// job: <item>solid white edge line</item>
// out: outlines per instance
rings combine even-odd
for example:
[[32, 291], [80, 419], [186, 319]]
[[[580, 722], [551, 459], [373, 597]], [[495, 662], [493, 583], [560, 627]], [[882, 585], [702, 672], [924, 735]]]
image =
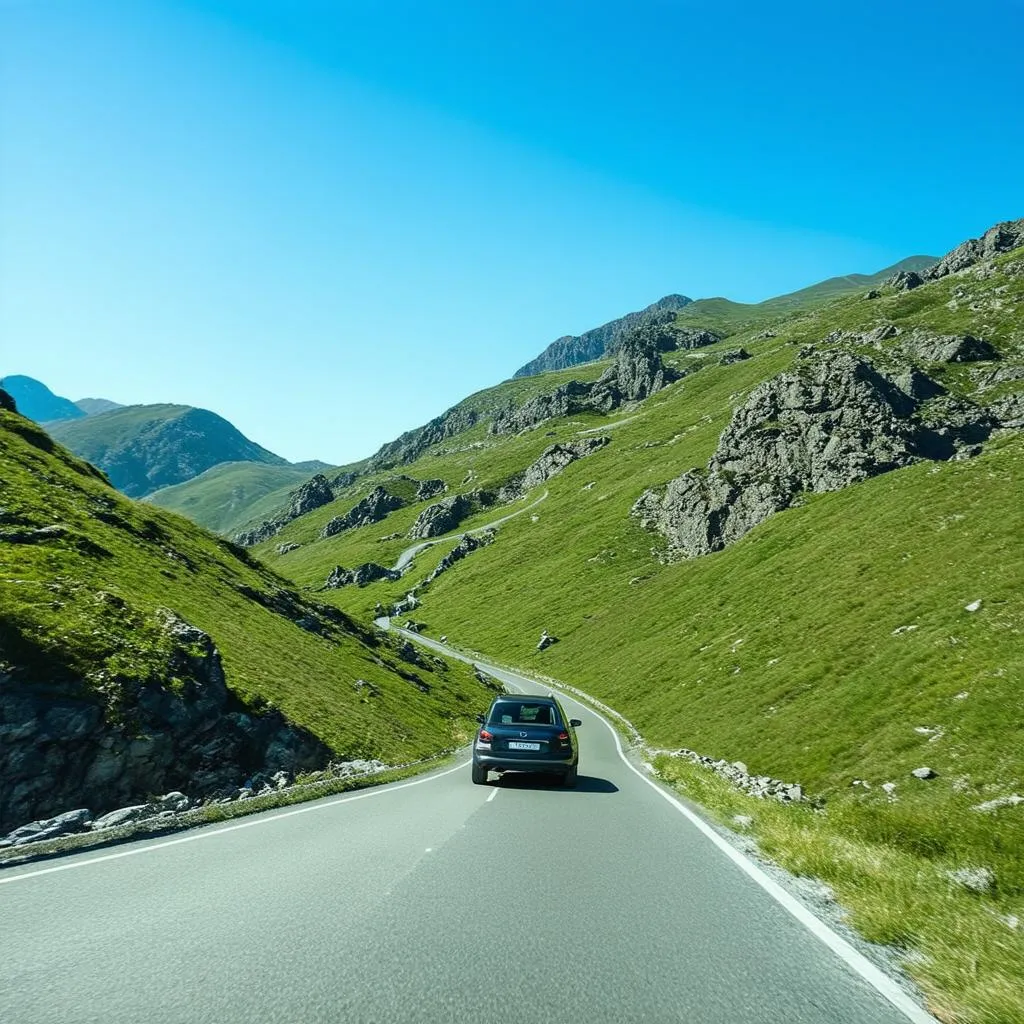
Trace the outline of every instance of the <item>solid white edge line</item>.
[[[580, 700], [559, 691], [562, 698], [593, 714], [611, 732], [618, 755], [627, 768], [668, 802], [777, 902], [865, 981], [915, 1024], [939, 1024], [936, 1018], [926, 1011], [889, 976], [809, 910], [798, 900], [679, 800], [633, 765], [625, 755], [618, 734], [612, 724], [600, 713]], [[536, 681], [512, 671], [478, 662], [482, 668], [490, 668], [537, 685]], [[553, 684], [549, 689], [558, 690]]]
[[0, 877], [0, 885], [12, 883], [104, 862], [147, 853], [169, 847], [216, 837], [235, 831], [271, 823], [301, 814], [327, 809], [343, 804], [376, 796], [380, 796], [402, 789], [429, 782], [465, 768], [471, 761], [465, 761], [453, 767], [425, 777], [402, 783], [375, 787], [353, 795], [322, 802], [310, 803], [276, 815], [254, 815], [252, 819], [218, 829], [201, 832], [145, 846], [6, 877]]

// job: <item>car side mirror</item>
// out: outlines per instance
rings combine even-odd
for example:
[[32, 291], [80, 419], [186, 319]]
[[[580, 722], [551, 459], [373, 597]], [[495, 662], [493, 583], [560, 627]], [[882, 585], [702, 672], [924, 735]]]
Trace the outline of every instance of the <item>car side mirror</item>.
[[477, 722], [481, 724], [485, 724], [485, 716], [482, 714], [477, 714], [475, 717]]
[[577, 719], [571, 719], [569, 724], [573, 727], [580, 727], [582, 724], [581, 720]]

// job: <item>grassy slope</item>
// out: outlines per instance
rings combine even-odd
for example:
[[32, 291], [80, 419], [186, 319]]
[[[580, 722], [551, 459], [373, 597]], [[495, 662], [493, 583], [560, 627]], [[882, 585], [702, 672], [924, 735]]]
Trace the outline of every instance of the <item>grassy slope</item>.
[[[1024, 566], [1018, 552], [1024, 520], [1024, 440], [1019, 433], [991, 441], [982, 457], [964, 462], [916, 466], [828, 495], [776, 516], [722, 554], [665, 566], [650, 551], [658, 539], [639, 530], [627, 513], [642, 490], [707, 461], [733, 409], [753, 385], [788, 366], [800, 343], [819, 341], [834, 328], [868, 328], [880, 322], [979, 333], [1019, 360], [1024, 356], [1024, 279], [1020, 252], [999, 262], [1014, 272], [984, 280], [968, 274], [876, 300], [848, 297], [790, 319], [775, 338], [757, 339], [758, 323], [716, 347], [746, 346], [754, 358], [728, 367], [711, 367], [669, 388], [631, 413], [615, 414], [611, 445], [549, 482], [550, 496], [535, 512], [502, 526], [497, 542], [461, 563], [433, 585], [416, 617], [464, 646], [579, 685], [627, 714], [655, 745], [745, 760], [751, 770], [801, 782], [813, 797], [828, 799], [825, 816], [757, 804], [762, 841], [791, 867], [830, 878], [870, 936], [925, 951], [915, 970], [949, 1020], [1024, 1020], [1024, 960], [1019, 943], [997, 914], [1024, 916], [1024, 814], [1019, 806], [986, 816], [970, 808], [995, 796], [1024, 791], [1024, 713], [1019, 682], [1024, 675]], [[594, 417], [552, 422], [516, 438], [482, 438], [490, 447], [449, 455], [426, 455], [406, 471], [460, 481], [471, 467], [480, 481], [520, 467], [546, 445], [602, 421]], [[374, 527], [308, 545], [281, 558], [280, 568], [305, 584], [321, 581], [333, 563], [356, 564], [375, 551], [385, 562], [408, 541], [378, 543], [375, 538], [407, 527], [415, 510], [403, 510]], [[359, 615], [400, 594], [430, 569], [446, 550], [440, 545], [419, 556], [415, 570], [401, 582], [332, 592], [329, 599]], [[979, 864], [994, 870], [998, 892], [982, 899], [951, 887], [942, 871]], [[709, 788], [673, 761], [669, 770], [708, 802]], [[963, 925], [986, 958], [983, 962], [957, 945], [955, 930]], [[970, 367], [935, 368], [953, 389], [965, 383]], [[542, 628], [561, 636], [560, 644], [539, 655], [534, 646]], [[908, 774], [922, 764], [939, 771], [939, 778], [923, 784]], [[896, 781], [898, 799], [891, 803], [878, 787]], [[297, 539], [313, 536], [301, 519], [290, 527]], [[851, 788], [853, 778], [867, 779], [873, 789]], [[933, 742], [917, 727], [942, 730]], [[976, 598], [984, 603], [976, 614], [964, 610]]]
[[267, 497], [271, 512], [279, 506], [290, 491], [308, 479], [315, 471], [287, 465], [281, 466], [250, 462], [231, 462], [221, 464], [184, 483], [161, 489], [147, 496], [145, 500], [185, 516], [202, 526], [225, 535], [233, 534], [261, 510]]
[[[0, 434], [4, 468], [0, 497], [7, 521], [42, 526], [60, 522], [74, 531], [73, 537], [43, 544], [4, 544], [0, 551], [0, 616], [8, 645], [66, 667], [113, 703], [129, 681], [161, 668], [161, 639], [152, 619], [157, 606], [168, 606], [212, 635], [222, 653], [229, 685], [247, 702], [272, 702], [296, 723], [308, 727], [341, 755], [375, 756], [394, 760], [426, 755], [466, 737], [470, 716], [487, 702], [487, 692], [461, 667], [421, 673], [433, 688], [427, 695], [394, 673], [394, 650], [366, 633], [331, 640], [315, 636], [239, 593], [241, 584], [268, 593], [283, 585], [281, 579], [206, 532], [172, 513], [125, 499], [31, 423], [13, 414], [1, 413]], [[379, 697], [360, 696], [352, 684], [359, 677], [378, 686]], [[99, 521], [94, 513], [105, 510], [121, 525]], [[123, 611], [104, 594], [124, 599]]]

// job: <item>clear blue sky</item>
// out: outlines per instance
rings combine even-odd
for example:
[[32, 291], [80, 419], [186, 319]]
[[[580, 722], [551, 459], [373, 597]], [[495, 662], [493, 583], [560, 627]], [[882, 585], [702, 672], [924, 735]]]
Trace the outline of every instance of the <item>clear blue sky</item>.
[[1024, 215], [1024, 8], [1021, 3], [690, 3], [666, 0], [447, 0], [443, 3], [327, 0], [123, 0], [0, 0], [0, 375], [25, 372], [67, 397], [196, 404], [224, 414], [253, 439], [291, 459], [355, 460], [478, 389], [502, 380], [559, 335], [580, 332], [672, 292], [755, 301], [840, 273], [874, 271], [912, 253], [940, 254], [997, 221]]

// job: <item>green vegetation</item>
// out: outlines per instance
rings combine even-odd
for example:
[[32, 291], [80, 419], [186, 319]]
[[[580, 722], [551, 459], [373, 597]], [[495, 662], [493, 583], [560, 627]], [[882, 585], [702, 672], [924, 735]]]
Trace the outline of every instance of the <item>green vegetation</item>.
[[285, 460], [246, 438], [230, 423], [212, 412], [187, 406], [160, 404], [127, 406], [92, 416], [51, 424], [51, 435], [78, 455], [105, 471], [115, 486], [130, 496], [138, 497], [187, 480], [220, 463], [235, 461], [246, 461], [286, 466]]
[[[3, 531], [31, 535], [29, 542], [5, 542], [0, 553], [0, 618], [4, 624], [3, 659], [52, 692], [94, 693], [117, 718], [139, 683], [166, 676], [167, 639], [156, 623], [155, 609], [166, 606], [211, 635], [222, 654], [228, 685], [252, 708], [276, 706], [294, 723], [309, 729], [341, 757], [376, 757], [391, 763], [427, 756], [462, 742], [471, 734], [473, 715], [487, 704], [487, 693], [464, 665], [439, 662], [416, 667], [399, 662], [393, 642], [354, 625], [318, 637], [256, 600], [284, 589], [286, 582], [233, 545], [160, 508], [132, 502], [111, 489], [96, 471], [54, 443], [45, 432], [20, 416], [0, 412], [0, 448], [5, 466], [0, 491]], [[49, 535], [34, 535], [33, 530], [57, 526]]]
[[[417, 478], [442, 477], [454, 492], [496, 483], [529, 464], [547, 445], [595, 430], [607, 431], [612, 443], [551, 479], [545, 502], [501, 527], [497, 539], [432, 583], [414, 617], [466, 649], [576, 685], [629, 716], [651, 744], [743, 760], [753, 772], [798, 781], [820, 809], [768, 805], [728, 792], [757, 810], [755, 831], [767, 852], [798, 872], [813, 874], [831, 884], [865, 935], [899, 946], [942, 1017], [952, 1022], [1024, 1019], [1024, 957], [1011, 921], [1024, 918], [1024, 806], [979, 812], [977, 805], [1024, 789], [1024, 712], [1019, 683], [1024, 673], [1024, 563], [1018, 554], [1024, 519], [1024, 436], [1015, 431], [994, 437], [974, 460], [911, 466], [831, 494], [810, 494], [721, 553], [676, 564], [661, 562], [659, 537], [641, 530], [628, 513], [643, 490], [706, 463], [734, 409], [756, 385], [791, 366], [801, 344], [842, 345], [886, 365], [916, 327], [937, 334], [974, 333], [998, 346], [1003, 363], [925, 366], [952, 391], [983, 402], [1024, 386], [1023, 380], [985, 381], [995, 368], [1024, 365], [1024, 258], [1019, 250], [985, 268], [869, 300], [862, 290], [821, 305], [750, 322], [721, 309], [732, 336], [707, 350], [667, 353], [666, 362], [703, 368], [630, 410], [549, 421], [519, 436], [490, 436], [484, 422], [434, 447], [401, 470]], [[386, 521], [322, 541], [315, 538], [331, 507], [294, 521], [280, 537], [303, 545], [278, 559], [269, 544], [259, 552], [303, 586], [318, 587], [334, 564], [393, 563], [418, 509], [393, 512]], [[323, 597], [359, 618], [407, 592], [452, 546], [446, 543], [424, 551], [403, 580], [326, 592]], [[945, 871], [985, 867], [996, 880], [989, 892], [971, 893], [951, 882]], [[699, 789], [694, 770], [673, 760], [666, 766], [694, 797], [717, 807], [712, 782]], [[548, 391], [582, 367], [515, 381]], [[855, 335], [891, 322], [903, 333], [868, 346]], [[716, 355], [741, 344], [752, 358], [720, 367]], [[534, 647], [543, 628], [562, 641], [541, 654]], [[717, 326], [694, 305], [684, 310], [696, 326]], [[472, 527], [504, 514], [496, 508], [462, 525]], [[488, 395], [499, 406], [512, 391], [507, 383]], [[923, 765], [939, 773], [926, 782], [909, 774]], [[894, 800], [880, 787], [895, 782]], [[581, 368], [597, 376], [601, 363]]]
[[253, 518], [270, 518], [287, 499], [287, 494], [317, 472], [289, 465], [274, 465], [245, 461], [222, 463], [183, 483], [161, 489], [147, 496], [145, 500], [161, 507], [174, 511], [211, 530], [226, 535], [234, 534]]

